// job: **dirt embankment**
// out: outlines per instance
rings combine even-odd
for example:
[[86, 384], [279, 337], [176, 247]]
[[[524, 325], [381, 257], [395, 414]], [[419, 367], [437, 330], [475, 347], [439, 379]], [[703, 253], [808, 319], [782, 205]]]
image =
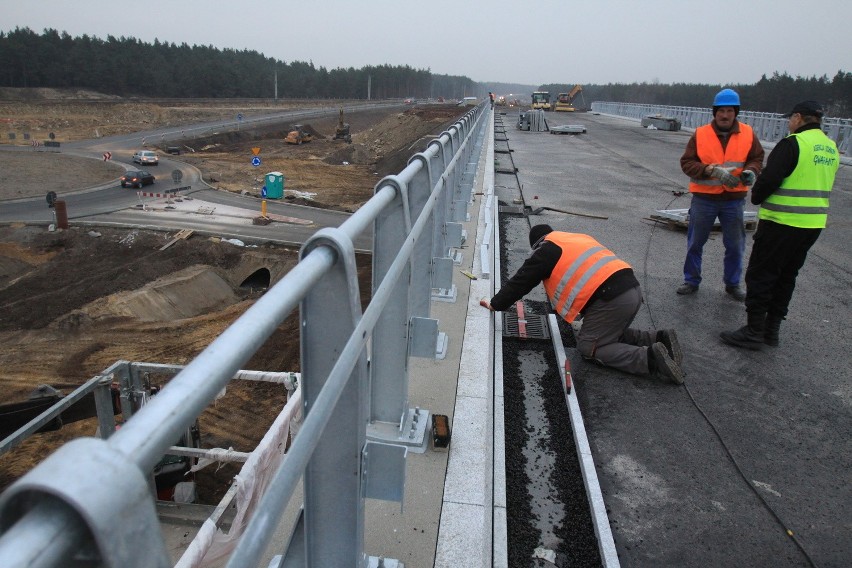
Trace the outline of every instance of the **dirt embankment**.
[[[282, 273], [297, 262], [297, 250], [269, 245], [251, 249], [196, 236], [160, 250], [172, 235], [133, 229], [92, 229], [72, 226], [67, 232], [49, 233], [45, 227], [0, 227], [0, 370], [0, 404], [25, 399], [39, 384], [51, 384], [67, 393], [118, 360], [187, 364], [253, 304], [264, 287], [241, 287], [248, 266], [275, 267], [273, 272]], [[249, 132], [233, 139], [188, 141], [196, 152], [181, 157], [197, 165], [212, 182], [230, 191], [251, 191], [250, 147], [260, 145], [266, 171], [282, 170], [290, 187], [317, 194], [310, 202], [343, 209], [355, 209], [372, 195], [372, 188], [381, 176], [398, 172], [412, 153], [459, 115], [459, 109], [409, 109], [405, 112], [346, 116], [352, 130], [353, 144], [331, 140], [338, 120], [318, 121], [311, 126], [319, 136], [310, 144], [284, 146], [278, 133]], [[283, 405], [286, 393], [278, 386], [237, 381], [201, 417], [202, 446], [251, 451]], [[74, 171], [75, 187], [97, 184], [114, 175], [102, 161], [75, 158], [59, 154], [0, 151], [0, 199], [44, 195], [59, 173], [69, 171], [69, 160], [87, 166]], [[0, 490], [31, 468], [62, 443], [77, 436], [94, 434], [96, 422], [88, 420], [66, 425], [60, 431], [38, 434], [0, 459]], [[299, 371], [298, 315], [291, 315], [245, 367], [258, 370]], [[200, 502], [216, 503], [239, 467], [227, 466], [221, 469], [206, 468], [197, 479]], [[370, 292], [370, 258], [358, 258], [361, 299], [366, 302]], [[38, 107], [46, 128], [53, 129], [60, 119], [72, 122], [73, 111], [62, 117], [48, 117], [44, 107]], [[19, 177], [10, 185], [7, 169], [10, 156], [21, 157]], [[81, 132], [108, 122], [103, 116], [79, 121]], [[157, 112], [151, 111], [151, 126], [157, 125]], [[121, 108], [116, 102], [100, 108]]]

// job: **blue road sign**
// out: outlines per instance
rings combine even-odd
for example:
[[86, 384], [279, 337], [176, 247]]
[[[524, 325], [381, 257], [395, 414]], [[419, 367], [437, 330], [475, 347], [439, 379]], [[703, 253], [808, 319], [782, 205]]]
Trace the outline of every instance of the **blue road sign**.
[[251, 163], [252, 165], [256, 167], [261, 165], [261, 158], [256, 156], [252, 158]]
[[237, 119], [238, 121], [242, 121], [243, 120], [243, 116], [242, 113], [238, 113], [237, 115]]
[[261, 187], [261, 196], [262, 198], [266, 198], [267, 196], [267, 189], [265, 185]]

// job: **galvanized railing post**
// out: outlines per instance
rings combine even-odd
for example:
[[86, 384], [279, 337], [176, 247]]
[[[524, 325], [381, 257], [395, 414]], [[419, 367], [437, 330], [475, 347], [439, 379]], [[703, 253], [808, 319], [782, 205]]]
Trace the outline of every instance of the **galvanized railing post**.
[[[411, 262], [407, 262], [399, 278], [393, 285], [388, 306], [379, 317], [372, 334], [370, 375], [371, 375], [369, 436], [382, 439], [393, 439], [401, 437], [400, 426], [406, 420], [408, 395], [408, 367], [410, 323], [409, 286], [411, 279]], [[406, 240], [410, 239], [411, 225], [411, 215], [407, 184], [396, 176], [390, 176], [380, 181], [377, 187], [392, 186], [397, 192], [392, 204], [381, 211], [374, 222], [373, 257], [373, 292], [379, 288]]]
[[[366, 425], [368, 412], [367, 361], [363, 350], [350, 375], [306, 468], [304, 478], [304, 510], [306, 566], [358, 566], [363, 562], [364, 512], [361, 494], [361, 453], [366, 441]], [[330, 247], [335, 253], [335, 263], [300, 302], [302, 386], [304, 395], [304, 414], [309, 415], [333, 368], [362, 315], [354, 245], [341, 229], [322, 229], [307, 241], [301, 250], [301, 259], [318, 247]]]
[[[433, 230], [428, 230], [416, 241], [411, 263], [411, 278], [409, 294], [410, 312], [413, 317], [428, 317], [431, 310], [431, 298], [433, 263], [433, 250], [435, 234]], [[418, 218], [435, 186], [434, 171], [441, 171], [441, 167], [436, 162], [442, 158], [436, 151], [430, 159], [425, 153], [416, 154], [409, 160], [409, 164], [415, 161], [421, 162], [421, 167], [414, 175], [408, 185], [409, 189], [408, 195], [412, 218]], [[443, 153], [443, 146], [433, 141], [430, 145], [437, 144]], [[434, 213], [431, 213], [432, 222], [434, 225]]]

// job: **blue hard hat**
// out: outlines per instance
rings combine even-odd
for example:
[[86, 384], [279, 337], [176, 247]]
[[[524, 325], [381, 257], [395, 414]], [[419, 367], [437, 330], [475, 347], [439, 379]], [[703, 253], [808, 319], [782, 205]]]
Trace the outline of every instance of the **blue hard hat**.
[[740, 99], [738, 93], [732, 89], [724, 89], [717, 93], [714, 99], [713, 104], [714, 107], [730, 106], [735, 107], [740, 107]]

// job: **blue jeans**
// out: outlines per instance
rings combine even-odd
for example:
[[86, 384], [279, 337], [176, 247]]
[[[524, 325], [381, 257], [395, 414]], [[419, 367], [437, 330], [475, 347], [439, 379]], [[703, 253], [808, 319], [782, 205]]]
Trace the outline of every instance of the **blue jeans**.
[[738, 286], [741, 280], [743, 260], [745, 248], [744, 199], [723, 201], [707, 199], [693, 195], [689, 213], [689, 220], [687, 234], [687, 253], [684, 265], [684, 282], [697, 287], [701, 281], [701, 273], [703, 248], [708, 239], [716, 218], [720, 221], [725, 252], [724, 257], [724, 274], [723, 278], [725, 286]]

